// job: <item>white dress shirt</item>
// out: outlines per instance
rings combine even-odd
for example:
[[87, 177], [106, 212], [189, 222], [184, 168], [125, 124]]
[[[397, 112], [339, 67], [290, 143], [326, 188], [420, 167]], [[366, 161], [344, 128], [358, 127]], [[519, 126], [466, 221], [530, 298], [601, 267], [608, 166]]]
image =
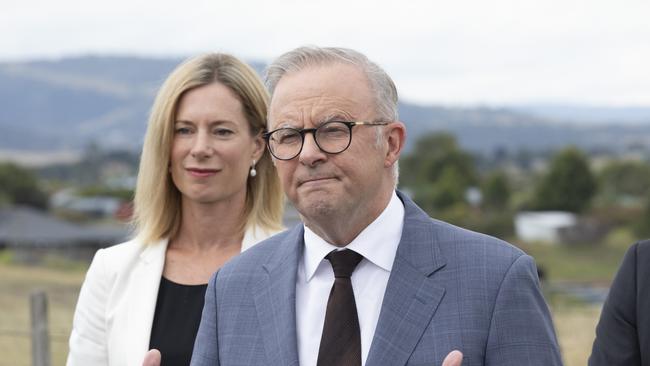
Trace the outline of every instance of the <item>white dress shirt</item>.
[[[356, 268], [351, 277], [360, 326], [362, 365], [365, 365], [378, 320], [384, 295], [402, 232], [404, 215], [404, 207], [394, 191], [392, 197], [384, 211], [353, 240], [346, 248], [361, 254], [364, 258]], [[334, 280], [333, 270], [329, 262], [324, 259], [329, 252], [342, 249], [327, 242], [305, 226], [304, 235], [305, 248], [303, 257], [298, 266], [296, 289], [296, 313], [299, 363], [303, 366], [316, 366], [328, 299]]]

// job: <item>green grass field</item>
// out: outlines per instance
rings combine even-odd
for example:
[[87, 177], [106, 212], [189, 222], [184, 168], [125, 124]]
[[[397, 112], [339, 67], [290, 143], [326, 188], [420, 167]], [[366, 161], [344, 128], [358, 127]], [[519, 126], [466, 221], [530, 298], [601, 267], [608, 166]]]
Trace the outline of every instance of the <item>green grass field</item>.
[[563, 245], [524, 243], [511, 241], [533, 257], [538, 265], [546, 270], [547, 278], [551, 281], [589, 282], [594, 283], [604, 282], [608, 284], [611, 280], [621, 262], [626, 249], [637, 240], [628, 230], [614, 230], [600, 243], [588, 243], [576, 245]]

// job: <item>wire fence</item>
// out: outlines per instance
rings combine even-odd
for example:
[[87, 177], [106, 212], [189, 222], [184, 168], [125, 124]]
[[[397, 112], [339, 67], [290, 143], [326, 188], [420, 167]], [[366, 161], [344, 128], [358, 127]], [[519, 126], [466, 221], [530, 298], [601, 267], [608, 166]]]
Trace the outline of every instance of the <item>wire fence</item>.
[[[0, 337], [5, 338], [12, 338], [15, 340], [9, 343], [14, 347], [23, 342], [29, 343], [31, 351], [31, 366], [51, 366], [52, 364], [50, 347], [52, 342], [63, 343], [67, 342], [67, 332], [61, 331], [50, 332], [48, 318], [48, 305], [47, 294], [43, 291], [36, 291], [31, 293], [29, 298], [30, 322], [30, 330], [0, 328]], [[0, 360], [0, 365], [6, 364], [13, 366], [20, 366], [21, 361], [4, 358]]]

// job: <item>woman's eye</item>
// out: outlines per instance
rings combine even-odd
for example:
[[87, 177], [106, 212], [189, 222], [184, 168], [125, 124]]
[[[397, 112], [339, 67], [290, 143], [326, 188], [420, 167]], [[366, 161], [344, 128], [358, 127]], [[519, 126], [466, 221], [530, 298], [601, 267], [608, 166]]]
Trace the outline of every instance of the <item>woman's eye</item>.
[[235, 133], [231, 130], [227, 129], [216, 129], [214, 132], [215, 134], [219, 136], [226, 137], [230, 136]]
[[183, 134], [187, 134], [191, 133], [191, 130], [189, 128], [185, 127], [179, 127], [175, 129], [175, 133], [183, 135]]

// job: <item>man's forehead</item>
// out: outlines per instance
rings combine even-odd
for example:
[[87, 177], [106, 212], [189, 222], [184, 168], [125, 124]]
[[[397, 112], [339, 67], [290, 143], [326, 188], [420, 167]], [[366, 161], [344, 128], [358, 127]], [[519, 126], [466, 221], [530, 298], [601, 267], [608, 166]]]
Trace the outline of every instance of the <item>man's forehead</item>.
[[366, 77], [356, 66], [338, 63], [329, 65], [314, 66], [287, 74], [280, 79], [272, 95], [269, 113], [270, 120], [283, 116], [304, 117], [304, 113], [321, 115], [331, 113], [352, 113], [356, 110], [365, 109], [372, 103], [372, 95]]
[[318, 97], [298, 99], [271, 108], [269, 112], [269, 127], [276, 128], [285, 125], [297, 126], [310, 125], [318, 125], [331, 120], [351, 120], [362, 119], [372, 112], [372, 106], [368, 103], [363, 103], [358, 100], [333, 96]]
[[322, 64], [307, 66], [299, 70], [291, 71], [282, 76], [276, 85], [273, 97], [279, 94], [290, 92], [292, 89], [311, 90], [317, 91], [326, 89], [329, 87], [333, 90], [343, 90], [352, 87], [357, 88], [369, 88], [370, 84], [365, 74], [361, 68], [355, 65], [337, 62], [336, 63]]

